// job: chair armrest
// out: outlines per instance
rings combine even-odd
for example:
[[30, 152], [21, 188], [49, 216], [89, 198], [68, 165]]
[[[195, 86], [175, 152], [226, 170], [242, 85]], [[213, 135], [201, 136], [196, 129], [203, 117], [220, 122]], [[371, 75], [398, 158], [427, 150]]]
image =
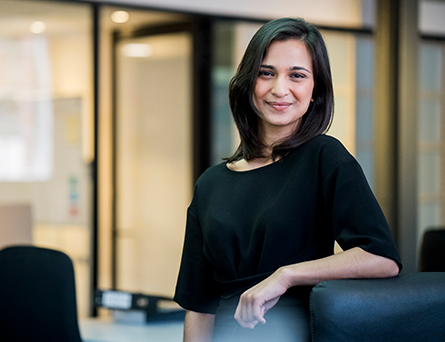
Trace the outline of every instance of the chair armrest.
[[404, 273], [394, 278], [384, 279], [352, 279], [325, 281], [316, 285], [312, 290], [310, 297], [311, 333], [313, 342], [360, 341], [364, 342], [369, 341], [436, 341], [443, 340], [445, 335], [445, 272], [433, 273]]

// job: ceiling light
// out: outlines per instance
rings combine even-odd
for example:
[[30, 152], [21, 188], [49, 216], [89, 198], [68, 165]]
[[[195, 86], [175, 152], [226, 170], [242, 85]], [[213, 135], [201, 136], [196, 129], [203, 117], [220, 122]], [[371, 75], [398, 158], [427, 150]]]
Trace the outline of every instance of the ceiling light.
[[128, 21], [129, 19], [129, 13], [125, 11], [114, 11], [111, 16], [111, 20], [116, 23], [124, 23]]
[[122, 46], [122, 54], [127, 57], [148, 57], [152, 55], [153, 51], [152, 46], [148, 44], [134, 43], [129, 43]]
[[46, 26], [45, 22], [39, 21], [34, 21], [36, 22], [32, 22], [29, 28], [31, 33], [38, 34], [42, 33], [46, 30]]

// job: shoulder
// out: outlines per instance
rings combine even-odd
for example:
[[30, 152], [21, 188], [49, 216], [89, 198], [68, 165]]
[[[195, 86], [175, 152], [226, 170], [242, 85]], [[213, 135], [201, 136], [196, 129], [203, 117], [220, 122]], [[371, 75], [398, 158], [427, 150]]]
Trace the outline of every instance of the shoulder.
[[194, 214], [194, 215], [198, 215], [199, 209], [204, 203], [208, 201], [209, 196], [213, 193], [213, 191], [218, 185], [221, 181], [221, 179], [226, 171], [227, 167], [225, 161], [216, 165], [210, 167], [203, 172], [198, 178], [195, 184], [193, 194], [193, 198], [189, 208]]
[[311, 155], [313, 159], [316, 155], [321, 160], [329, 161], [334, 163], [340, 161], [354, 160], [354, 158], [340, 141], [333, 137], [328, 135], [320, 135], [315, 137], [306, 143], [301, 147], [302, 152]]
[[200, 194], [206, 193], [210, 191], [218, 185], [226, 176], [229, 170], [226, 165], [226, 161], [221, 163], [217, 164], [208, 168], [201, 174], [196, 182], [195, 187], [195, 197], [197, 193], [202, 193]]
[[221, 163], [211, 166], [204, 171], [199, 177], [197, 181], [197, 185], [205, 183], [212, 182], [220, 178], [228, 169], [227, 170], [226, 162], [221, 162]]
[[348, 169], [356, 169], [358, 165], [357, 161], [349, 152], [339, 140], [331, 136], [325, 135], [321, 135], [316, 137], [315, 137], [303, 145], [301, 147], [296, 153], [298, 157], [296, 161], [297, 162], [306, 164], [314, 173], [317, 169], [318, 174], [323, 178], [332, 171], [345, 168]]
[[315, 137], [307, 142], [304, 146], [311, 147], [309, 148], [324, 149], [328, 149], [329, 151], [333, 151], [338, 150], [339, 152], [343, 152], [347, 151], [343, 144], [337, 139], [335, 137], [323, 134]]

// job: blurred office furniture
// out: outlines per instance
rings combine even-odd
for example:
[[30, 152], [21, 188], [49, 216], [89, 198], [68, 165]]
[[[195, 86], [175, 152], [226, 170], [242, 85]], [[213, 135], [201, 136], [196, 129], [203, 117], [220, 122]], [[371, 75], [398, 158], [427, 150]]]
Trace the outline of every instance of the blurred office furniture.
[[99, 315], [102, 317], [88, 318], [82, 318], [79, 323], [81, 334], [85, 342], [142, 342], [151, 341], [174, 342], [183, 341], [183, 333], [185, 310], [182, 309], [169, 298], [116, 290], [96, 290], [94, 300], [96, 307], [107, 310], [109, 314]]
[[64, 253], [54, 250], [30, 246], [11, 246], [0, 251], [0, 340], [6, 342], [30, 342], [49, 341], [80, 342], [81, 340], [78, 324], [76, 301], [74, 270], [70, 258]]
[[95, 306], [107, 309], [111, 311], [114, 317], [114, 321], [118, 323], [143, 324], [150, 322], [171, 321], [183, 321], [185, 317], [185, 310], [178, 306], [171, 298], [160, 296], [149, 295], [141, 293], [132, 293], [127, 291], [111, 290], [96, 290], [94, 300]]
[[30, 204], [0, 204], [0, 249], [13, 244], [32, 244], [32, 213]]
[[312, 342], [360, 341], [364, 342], [417, 341], [445, 341], [445, 273], [439, 272], [418, 272], [402, 274], [394, 278], [384, 279], [354, 279], [334, 280], [322, 282], [315, 286], [311, 293], [310, 306]]
[[421, 245], [419, 263], [418, 271], [423, 272], [445, 272], [445, 226], [444, 229], [433, 229], [427, 230], [424, 234], [423, 239]]

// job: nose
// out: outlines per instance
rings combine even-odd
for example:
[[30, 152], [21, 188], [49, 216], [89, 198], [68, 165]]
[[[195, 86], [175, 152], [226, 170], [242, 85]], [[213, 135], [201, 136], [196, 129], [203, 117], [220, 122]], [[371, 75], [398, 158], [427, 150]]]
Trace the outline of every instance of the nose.
[[277, 77], [274, 81], [271, 90], [271, 94], [277, 97], [283, 97], [287, 95], [289, 91], [289, 89], [285, 78], [283, 77]]

